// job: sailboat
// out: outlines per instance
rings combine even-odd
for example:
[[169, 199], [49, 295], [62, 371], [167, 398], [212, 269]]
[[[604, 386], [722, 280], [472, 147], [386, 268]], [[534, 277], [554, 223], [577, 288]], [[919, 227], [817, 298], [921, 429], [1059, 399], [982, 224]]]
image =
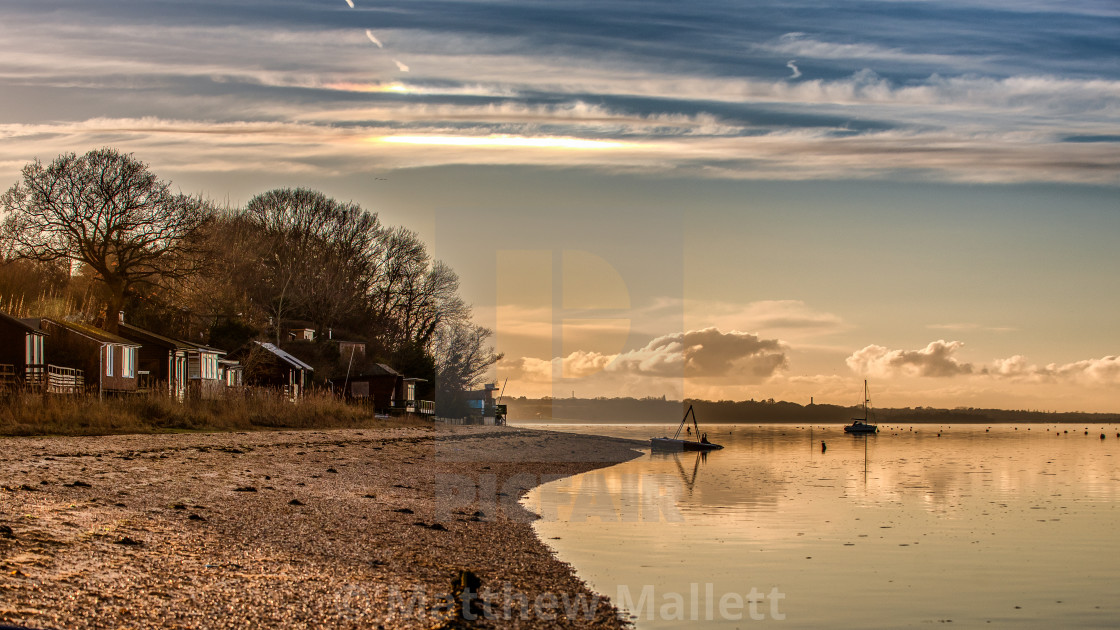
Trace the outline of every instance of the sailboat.
[[[649, 439], [652, 450], [673, 451], [708, 451], [722, 449], [724, 446], [708, 442], [705, 433], [702, 438], [692, 405], [690, 405], [683, 418], [673, 438], [663, 437]], [[679, 439], [680, 433], [684, 428], [690, 414], [696, 431], [695, 440], [687, 440]]]
[[844, 426], [844, 431], [847, 433], [864, 434], [875, 433], [878, 431], [877, 425], [868, 423], [868, 406], [870, 402], [868, 386], [867, 380], [864, 380], [863, 418], [852, 418], [852, 424]]

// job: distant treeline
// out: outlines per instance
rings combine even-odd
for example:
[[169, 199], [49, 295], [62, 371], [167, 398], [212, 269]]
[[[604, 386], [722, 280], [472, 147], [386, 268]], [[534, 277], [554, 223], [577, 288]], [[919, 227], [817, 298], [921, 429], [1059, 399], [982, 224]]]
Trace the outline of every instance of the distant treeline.
[[[679, 422], [691, 403], [701, 423], [730, 423], [775, 422], [817, 424], [850, 422], [851, 418], [862, 414], [862, 408], [822, 404], [803, 405], [784, 401], [712, 401], [693, 400], [677, 401], [650, 398], [542, 399], [506, 399], [509, 420], [543, 420], [603, 423], [646, 423]], [[871, 421], [890, 424], [917, 423], [1120, 423], [1120, 414], [1069, 412], [1064, 413], [1035, 411], [967, 408], [943, 409], [922, 407], [918, 408], [888, 408], [872, 410]]]

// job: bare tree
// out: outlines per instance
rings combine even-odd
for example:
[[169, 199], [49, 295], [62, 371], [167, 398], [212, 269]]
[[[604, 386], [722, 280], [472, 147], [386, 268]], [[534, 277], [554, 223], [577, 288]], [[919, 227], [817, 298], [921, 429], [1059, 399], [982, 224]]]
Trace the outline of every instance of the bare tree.
[[321, 328], [335, 325], [342, 320], [359, 315], [366, 309], [379, 258], [381, 227], [376, 214], [364, 210], [356, 204], [339, 202], [313, 190], [299, 188], [272, 190], [254, 197], [247, 205], [245, 215], [256, 234], [245, 241], [254, 243], [260, 282], [255, 290], [276, 319], [277, 329], [282, 318], [296, 314], [312, 321]]
[[457, 416], [466, 414], [465, 392], [480, 385], [492, 366], [503, 358], [486, 341], [494, 334], [490, 329], [464, 321], [439, 327], [433, 342], [433, 352], [436, 364], [436, 400], [442, 414]]
[[378, 319], [384, 327], [383, 335], [388, 347], [397, 348], [409, 345], [428, 348], [440, 326], [460, 323], [469, 320], [470, 308], [458, 295], [459, 281], [457, 274], [448, 266], [438, 261], [432, 262], [423, 243], [415, 233], [403, 228], [397, 228], [387, 233], [383, 239], [374, 296]]
[[91, 151], [80, 157], [72, 153], [60, 156], [47, 167], [38, 160], [23, 167], [22, 180], [0, 197], [0, 208], [4, 213], [0, 235], [13, 257], [41, 261], [64, 261], [72, 265], [89, 266], [106, 290], [105, 327], [116, 332], [117, 316], [128, 294], [179, 280], [197, 271], [204, 258], [198, 255], [199, 244], [193, 238], [211, 215], [209, 205], [198, 198], [172, 193], [169, 183], [157, 179], [144, 162], [110, 148]]

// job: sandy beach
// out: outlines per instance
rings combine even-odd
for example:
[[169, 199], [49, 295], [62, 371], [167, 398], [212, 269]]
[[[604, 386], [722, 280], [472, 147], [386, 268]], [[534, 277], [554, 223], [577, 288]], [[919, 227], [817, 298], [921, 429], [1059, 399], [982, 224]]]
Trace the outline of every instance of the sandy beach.
[[[606, 597], [592, 593], [533, 533], [530, 514], [516, 502], [528, 489], [546, 481], [631, 459], [637, 444], [625, 440], [493, 427], [401, 428], [56, 438], [2, 438], [0, 447], [0, 622], [38, 628], [314, 628], [553, 627], [616, 628], [624, 625]], [[466, 585], [467, 608], [450, 603]]]

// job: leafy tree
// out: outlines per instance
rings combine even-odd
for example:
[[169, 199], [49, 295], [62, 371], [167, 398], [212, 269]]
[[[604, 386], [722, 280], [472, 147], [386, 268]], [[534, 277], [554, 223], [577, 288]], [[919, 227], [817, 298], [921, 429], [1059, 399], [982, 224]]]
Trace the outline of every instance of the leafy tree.
[[117, 321], [116, 313], [121, 310], [129, 293], [154, 292], [196, 272], [205, 259], [199, 256], [200, 245], [195, 236], [212, 214], [209, 205], [200, 199], [171, 192], [170, 184], [158, 179], [141, 160], [107, 147], [79, 156], [71, 153], [60, 156], [46, 167], [38, 160], [23, 167], [21, 180], [0, 197], [0, 209], [4, 214], [0, 236], [13, 257], [44, 262], [59, 261], [92, 270], [106, 292], [105, 327], [115, 333]]

